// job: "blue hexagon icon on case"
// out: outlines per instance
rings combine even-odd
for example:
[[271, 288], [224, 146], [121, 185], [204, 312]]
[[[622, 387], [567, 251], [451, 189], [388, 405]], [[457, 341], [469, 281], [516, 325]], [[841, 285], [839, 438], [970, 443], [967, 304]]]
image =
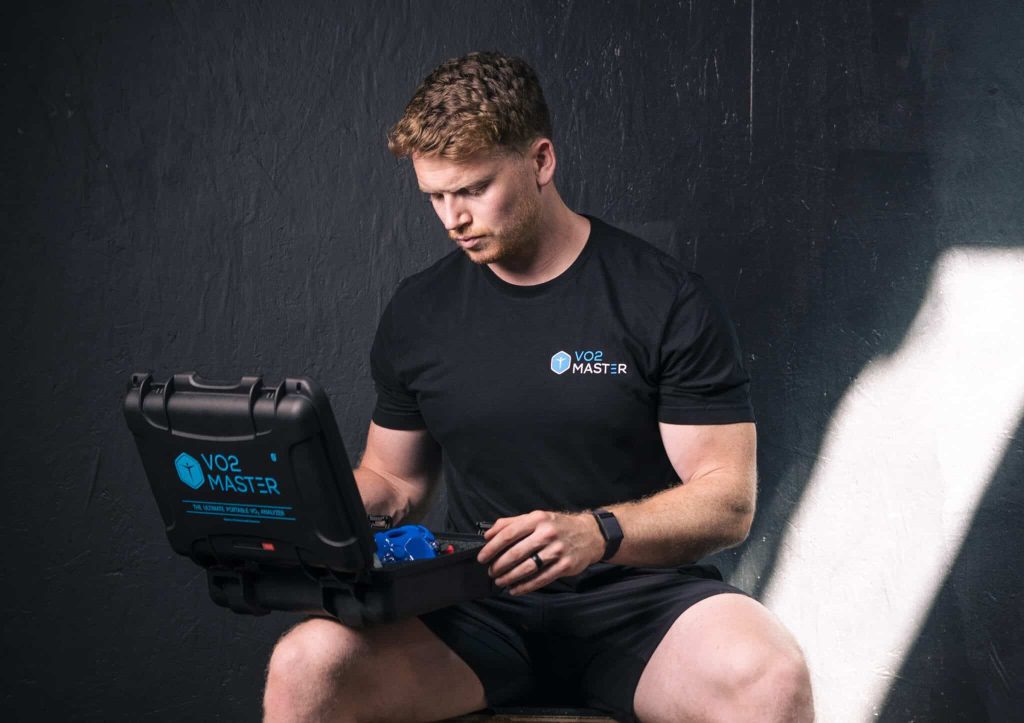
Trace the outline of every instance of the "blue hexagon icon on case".
[[175, 465], [179, 478], [187, 485], [193, 489], [197, 489], [203, 485], [205, 478], [201, 470], [200, 463], [190, 455], [183, 452], [175, 460]]
[[550, 367], [553, 372], [560, 375], [567, 371], [570, 367], [571, 359], [570, 355], [564, 351], [560, 351], [551, 357], [551, 363]]

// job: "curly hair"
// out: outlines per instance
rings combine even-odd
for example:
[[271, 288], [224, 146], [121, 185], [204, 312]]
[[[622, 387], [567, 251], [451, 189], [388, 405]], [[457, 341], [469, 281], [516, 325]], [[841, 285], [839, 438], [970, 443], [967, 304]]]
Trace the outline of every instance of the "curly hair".
[[517, 153], [524, 151], [530, 142], [539, 137], [552, 137], [551, 124], [548, 109], [536, 74], [524, 60], [495, 52], [475, 52], [442, 63], [420, 84], [399, 121], [387, 134], [388, 149], [399, 158], [418, 154], [459, 161], [485, 149], [501, 149]]

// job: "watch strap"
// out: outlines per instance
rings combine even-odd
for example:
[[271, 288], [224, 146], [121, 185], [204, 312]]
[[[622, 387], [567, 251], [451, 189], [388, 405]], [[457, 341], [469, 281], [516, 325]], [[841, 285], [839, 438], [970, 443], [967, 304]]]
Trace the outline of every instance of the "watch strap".
[[615, 555], [619, 548], [623, 539], [623, 531], [616, 517], [612, 512], [602, 509], [599, 509], [591, 511], [605, 540], [605, 552], [600, 561], [605, 561], [611, 558]]

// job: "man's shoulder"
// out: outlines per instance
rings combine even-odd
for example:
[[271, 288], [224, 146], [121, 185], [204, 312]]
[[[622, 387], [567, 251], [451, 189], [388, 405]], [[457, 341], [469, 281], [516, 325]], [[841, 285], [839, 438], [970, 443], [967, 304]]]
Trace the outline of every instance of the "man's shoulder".
[[436, 298], [439, 286], [449, 288], [463, 278], [467, 269], [465, 255], [460, 249], [455, 249], [428, 266], [401, 279], [394, 293], [395, 297], [410, 302], [424, 301], [430, 298]]
[[600, 242], [599, 249], [605, 265], [614, 271], [617, 278], [629, 281], [636, 280], [652, 290], [659, 289], [677, 291], [683, 286], [690, 285], [700, 280], [700, 276], [685, 266], [680, 260], [642, 236], [643, 230], [631, 231], [628, 224], [612, 223], [599, 218], [590, 217]]

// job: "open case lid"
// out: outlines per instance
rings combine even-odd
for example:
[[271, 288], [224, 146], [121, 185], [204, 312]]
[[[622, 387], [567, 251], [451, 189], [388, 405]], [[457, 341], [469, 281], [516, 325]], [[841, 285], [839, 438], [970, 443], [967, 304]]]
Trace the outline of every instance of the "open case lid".
[[192, 372], [175, 374], [165, 382], [156, 382], [150, 373], [132, 374], [123, 408], [174, 550], [203, 566], [260, 563], [273, 566], [320, 568], [357, 573], [372, 567], [373, 545], [366, 515], [327, 396], [312, 379], [291, 377], [276, 385], [265, 385], [260, 376], [245, 376], [238, 383], [204, 380]]

